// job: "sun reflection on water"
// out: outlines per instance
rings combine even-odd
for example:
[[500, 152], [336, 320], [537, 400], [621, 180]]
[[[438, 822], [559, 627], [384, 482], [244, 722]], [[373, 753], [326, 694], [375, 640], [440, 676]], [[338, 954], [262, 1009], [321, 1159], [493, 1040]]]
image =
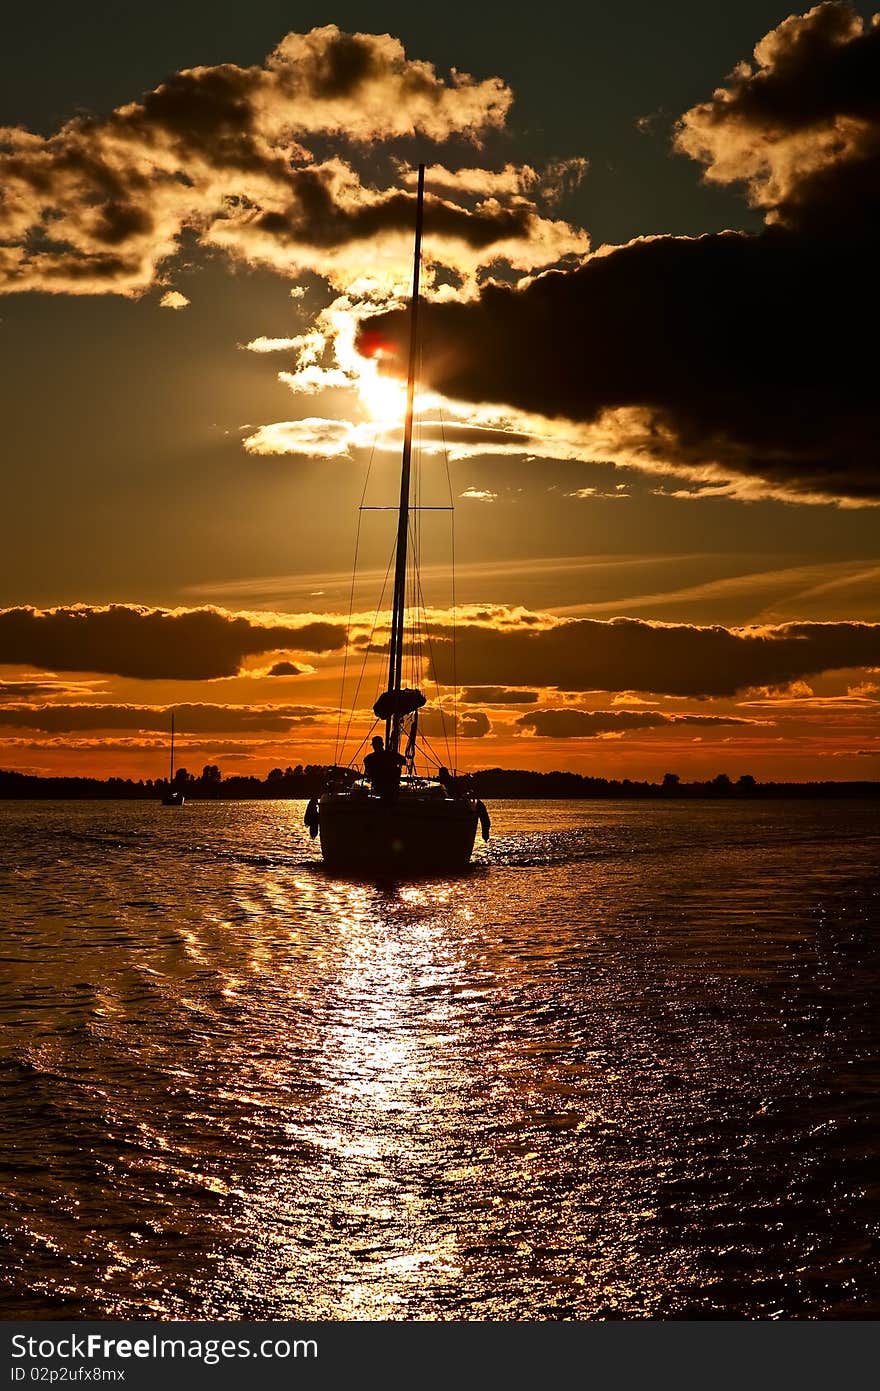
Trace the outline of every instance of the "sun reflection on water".
[[[877, 887], [857, 876], [875, 822], [821, 823], [811, 807], [788, 809], [784, 829], [759, 809], [670, 818], [646, 807], [518, 807], [498, 815], [492, 869], [446, 881], [383, 886], [329, 878], [318, 865], [297, 804], [202, 807], [170, 826], [149, 808], [84, 806], [15, 813], [16, 855], [24, 870], [44, 863], [48, 836], [70, 846], [63, 874], [23, 875], [6, 922], [13, 980], [1, 1022], [8, 1047], [8, 1115], [9, 1265], [24, 1308], [37, 1317], [584, 1318], [836, 1309], [858, 1285], [865, 1210], [845, 1158], [861, 1142], [828, 1059], [852, 1058], [869, 1082], [864, 984], [877, 975], [865, 927]], [[830, 1175], [826, 1160], [831, 1133], [842, 1167]], [[829, 1226], [826, 1194], [834, 1183], [838, 1214]], [[710, 890], [724, 865], [725, 898]], [[756, 922], [756, 885], [768, 905]]]

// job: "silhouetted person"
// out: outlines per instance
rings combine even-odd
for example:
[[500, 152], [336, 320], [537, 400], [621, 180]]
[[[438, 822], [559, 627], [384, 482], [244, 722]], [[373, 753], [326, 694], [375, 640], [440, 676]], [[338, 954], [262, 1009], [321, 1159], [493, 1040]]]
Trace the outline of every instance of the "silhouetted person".
[[395, 794], [399, 785], [401, 769], [405, 762], [404, 757], [385, 748], [382, 736], [376, 735], [372, 741], [373, 752], [364, 758], [364, 771], [371, 783], [374, 792], [385, 800], [390, 800]]
[[456, 780], [445, 766], [438, 767], [437, 779], [450, 796], [454, 796], [456, 788]]

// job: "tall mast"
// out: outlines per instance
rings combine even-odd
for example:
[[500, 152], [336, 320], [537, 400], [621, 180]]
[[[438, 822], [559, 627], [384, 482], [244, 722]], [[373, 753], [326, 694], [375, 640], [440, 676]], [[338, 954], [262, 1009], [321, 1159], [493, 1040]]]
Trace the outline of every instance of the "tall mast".
[[[402, 460], [389, 663], [388, 690], [395, 692], [401, 690], [406, 589], [406, 578], [413, 419], [418, 347], [418, 321], [421, 245], [423, 218], [425, 165], [421, 163], [418, 167], [418, 178], [412, 295], [410, 305], [409, 350], [406, 407]], [[400, 722], [398, 716], [389, 715], [386, 721], [386, 746], [397, 752]]]
[[172, 710], [171, 717], [171, 740], [170, 763], [170, 773], [169, 782], [173, 784], [174, 774], [174, 740], [175, 722], [174, 713]]

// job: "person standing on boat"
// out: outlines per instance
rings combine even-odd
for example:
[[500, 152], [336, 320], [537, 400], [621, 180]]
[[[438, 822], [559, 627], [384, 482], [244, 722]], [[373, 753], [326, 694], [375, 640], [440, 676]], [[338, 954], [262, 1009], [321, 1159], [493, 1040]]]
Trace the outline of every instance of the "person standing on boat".
[[393, 798], [399, 786], [401, 770], [405, 762], [404, 756], [385, 748], [383, 737], [377, 734], [372, 740], [373, 751], [364, 760], [364, 771], [371, 783], [374, 792], [387, 802]]

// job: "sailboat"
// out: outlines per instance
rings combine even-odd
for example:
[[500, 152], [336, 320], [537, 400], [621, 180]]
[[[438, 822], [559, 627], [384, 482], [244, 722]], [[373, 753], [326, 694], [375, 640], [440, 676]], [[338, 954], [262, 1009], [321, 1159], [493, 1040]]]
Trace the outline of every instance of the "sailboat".
[[174, 714], [172, 710], [171, 717], [171, 726], [170, 765], [168, 791], [162, 798], [162, 805], [167, 806], [182, 807], [186, 801], [182, 789], [174, 789], [174, 749], [175, 727]]
[[313, 837], [319, 834], [323, 860], [330, 869], [402, 876], [460, 871], [469, 865], [479, 824], [485, 841], [489, 835], [489, 814], [466, 779], [456, 778], [432, 760], [437, 776], [417, 772], [417, 759], [427, 762], [429, 750], [419, 734], [419, 712], [427, 701], [421, 690], [403, 685], [407, 606], [407, 575], [411, 504], [410, 497], [414, 404], [418, 357], [418, 322], [425, 165], [419, 165], [412, 289], [409, 311], [408, 371], [397, 530], [387, 685], [372, 707], [377, 722], [384, 722], [384, 736], [373, 736], [374, 753], [364, 761], [366, 776], [352, 778], [351, 770], [335, 769], [335, 781], [307, 807], [305, 821]]

